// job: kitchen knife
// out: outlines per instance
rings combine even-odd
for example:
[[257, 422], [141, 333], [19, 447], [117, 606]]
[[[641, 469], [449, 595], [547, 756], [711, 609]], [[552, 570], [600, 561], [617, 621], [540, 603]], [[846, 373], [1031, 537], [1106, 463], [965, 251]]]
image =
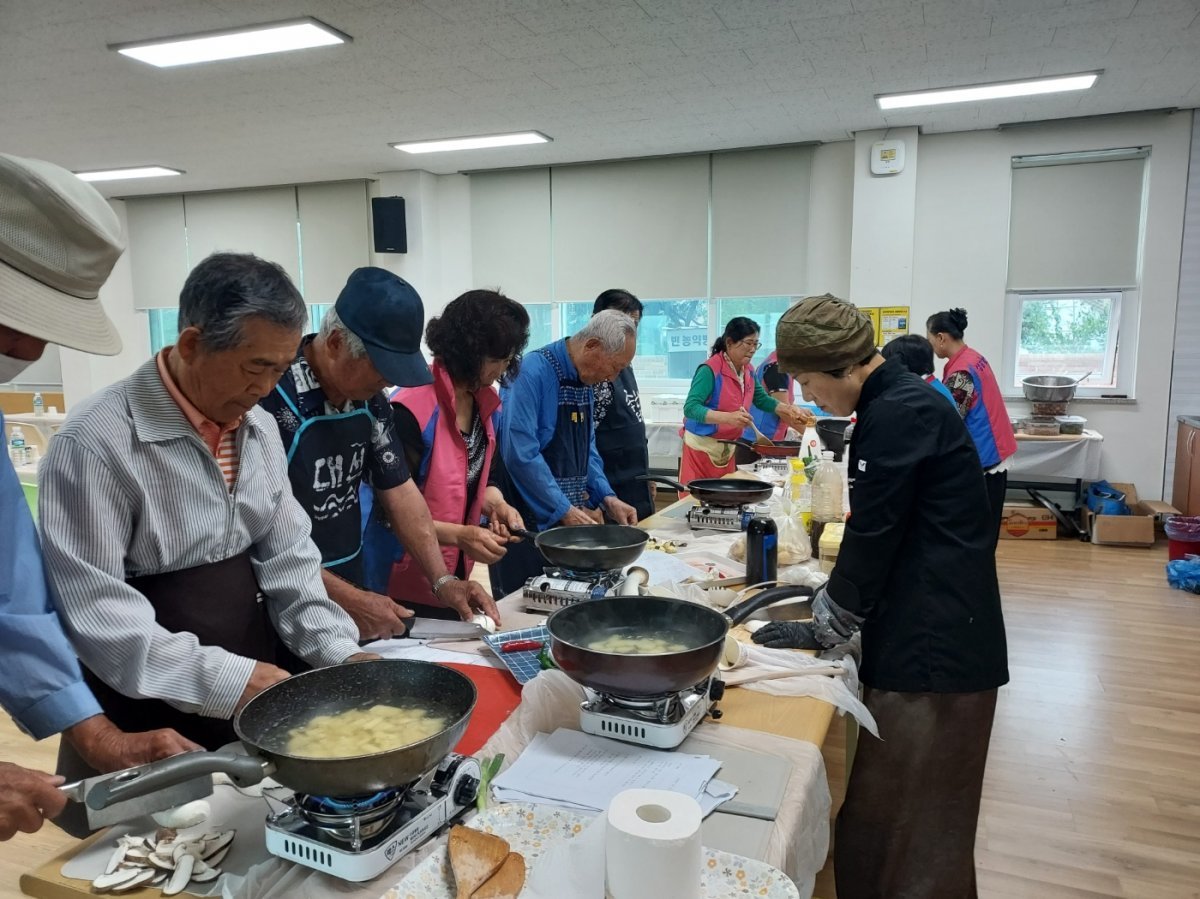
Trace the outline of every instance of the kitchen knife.
[[196, 777], [177, 784], [160, 789], [148, 795], [114, 803], [104, 808], [94, 808], [89, 799], [94, 792], [96, 799], [108, 793], [109, 786], [136, 780], [149, 766], [142, 766], [61, 785], [59, 789], [71, 799], [84, 805], [89, 826], [96, 829], [170, 809], [209, 796], [213, 793], [213, 782], [211, 774]]
[[406, 635], [412, 639], [429, 640], [470, 640], [481, 639], [488, 633], [483, 627], [473, 622], [457, 620], [447, 620], [423, 618], [413, 618], [408, 626]]

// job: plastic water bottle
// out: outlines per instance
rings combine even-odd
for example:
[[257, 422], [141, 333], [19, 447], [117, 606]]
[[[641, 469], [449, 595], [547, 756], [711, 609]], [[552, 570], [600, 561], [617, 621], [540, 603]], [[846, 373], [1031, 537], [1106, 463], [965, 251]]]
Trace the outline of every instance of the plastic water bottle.
[[821, 533], [827, 523], [844, 521], [843, 490], [843, 482], [840, 470], [834, 460], [834, 453], [830, 451], [823, 451], [812, 484], [812, 536], [815, 543], [819, 543]]
[[33, 411], [36, 416], [40, 417], [44, 415], [44, 401], [41, 392], [35, 392], [33, 399]]
[[812, 526], [812, 498], [811, 485], [806, 476], [803, 460], [796, 458], [791, 458], [790, 463], [789, 489], [788, 494], [791, 506], [791, 513], [799, 522], [807, 534], [811, 534]]
[[9, 448], [10, 456], [14, 465], [19, 466], [26, 464], [27, 456], [27, 446], [23, 432], [20, 426], [14, 426], [11, 435]]

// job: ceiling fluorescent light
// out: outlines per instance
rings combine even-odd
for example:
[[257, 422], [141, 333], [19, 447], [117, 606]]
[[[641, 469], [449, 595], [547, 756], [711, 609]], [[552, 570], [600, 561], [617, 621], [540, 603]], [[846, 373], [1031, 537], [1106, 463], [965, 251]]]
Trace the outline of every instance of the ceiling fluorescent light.
[[394, 148], [408, 153], [415, 154], [526, 145], [551, 142], [552, 138], [538, 131], [527, 131], [499, 134], [430, 140], [390, 144]]
[[142, 166], [105, 170], [87, 171], [74, 173], [82, 180], [92, 182], [147, 178], [167, 176], [174, 176], [184, 174], [184, 171], [158, 166]]
[[109, 49], [158, 67], [170, 67], [197, 63], [246, 57], [346, 43], [352, 40], [349, 36], [311, 17], [299, 19], [153, 40], [109, 45]]
[[922, 91], [909, 93], [876, 95], [876, 101], [880, 109], [887, 110], [1018, 97], [1087, 89], [1093, 86], [1101, 72], [1079, 74]]

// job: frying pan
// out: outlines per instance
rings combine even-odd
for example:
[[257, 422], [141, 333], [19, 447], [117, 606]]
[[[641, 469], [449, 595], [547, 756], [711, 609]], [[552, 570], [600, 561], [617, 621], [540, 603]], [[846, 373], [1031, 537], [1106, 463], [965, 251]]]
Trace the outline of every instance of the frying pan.
[[[656, 476], [639, 476], [638, 480], [647, 480], [664, 484], [684, 493], [689, 493], [703, 504], [722, 506], [733, 506], [764, 502], [771, 497], [773, 490], [772, 485], [751, 479], [723, 478], [693, 480], [685, 486], [673, 479]], [[755, 447], [756, 452], [762, 447]]]
[[719, 442], [748, 448], [760, 456], [768, 458], [789, 457], [795, 457], [799, 455], [803, 447], [803, 441], [790, 441], [784, 440], [774, 441], [772, 445], [756, 444], [743, 437], [732, 440], [720, 440]]
[[[476, 701], [476, 690], [470, 679], [457, 671], [431, 663], [406, 660], [373, 660], [318, 669], [287, 678], [256, 695], [234, 718], [234, 728], [249, 755], [227, 752], [197, 752], [180, 755], [125, 772], [129, 776], [97, 786], [88, 796], [88, 805], [98, 808], [144, 795], [189, 779], [219, 772], [227, 774], [239, 787], [254, 785], [268, 776], [301, 794], [338, 797], [369, 795], [389, 788], [407, 786], [437, 766], [463, 736]], [[317, 716], [380, 704], [411, 705], [415, 699], [430, 713], [443, 716], [448, 723], [442, 731], [423, 740], [391, 750], [350, 757], [314, 758], [291, 755], [285, 750], [291, 730]]]
[[543, 556], [551, 565], [578, 571], [609, 571], [625, 567], [639, 558], [649, 538], [648, 533], [638, 528], [619, 525], [581, 525], [551, 528], [540, 533], [510, 529], [513, 533], [534, 543]]
[[[723, 613], [695, 603], [671, 598], [643, 596], [615, 596], [582, 602], [556, 610], [547, 621], [554, 661], [574, 681], [597, 692], [632, 698], [651, 698], [685, 690], [703, 681], [717, 668], [727, 631], [756, 611], [784, 599], [812, 595], [812, 589], [798, 584], [767, 589]], [[591, 649], [587, 646], [617, 633], [664, 638], [688, 647], [681, 651], [651, 654], [623, 654]]]

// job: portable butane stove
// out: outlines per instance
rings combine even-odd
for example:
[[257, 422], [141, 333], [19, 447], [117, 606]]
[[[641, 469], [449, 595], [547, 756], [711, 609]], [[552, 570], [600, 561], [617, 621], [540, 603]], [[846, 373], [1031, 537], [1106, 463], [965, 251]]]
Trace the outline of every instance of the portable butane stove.
[[691, 530], [714, 530], [730, 532], [744, 531], [753, 516], [752, 507], [747, 505], [723, 506], [702, 504], [688, 510], [686, 517]]
[[710, 712], [715, 719], [721, 716], [720, 710], [713, 708], [724, 692], [724, 682], [714, 675], [689, 689], [657, 697], [633, 698], [597, 693], [588, 689], [587, 698], [581, 705], [581, 729], [587, 733], [659, 749], [675, 749]]
[[790, 472], [790, 458], [786, 457], [779, 457], [775, 458], [761, 458], [754, 463], [753, 470], [756, 473], [765, 474], [788, 475]]
[[286, 808], [266, 818], [266, 847], [272, 854], [349, 881], [364, 882], [377, 876], [475, 803], [481, 771], [476, 758], [449, 754], [436, 769], [409, 786], [385, 790], [373, 795], [344, 798], [322, 797], [297, 794], [290, 799]]
[[595, 599], [608, 595], [615, 595], [626, 577], [621, 569], [606, 571], [580, 571], [556, 567], [546, 567], [542, 575], [535, 576], [528, 581], [523, 591], [526, 611], [550, 613], [583, 600]]

